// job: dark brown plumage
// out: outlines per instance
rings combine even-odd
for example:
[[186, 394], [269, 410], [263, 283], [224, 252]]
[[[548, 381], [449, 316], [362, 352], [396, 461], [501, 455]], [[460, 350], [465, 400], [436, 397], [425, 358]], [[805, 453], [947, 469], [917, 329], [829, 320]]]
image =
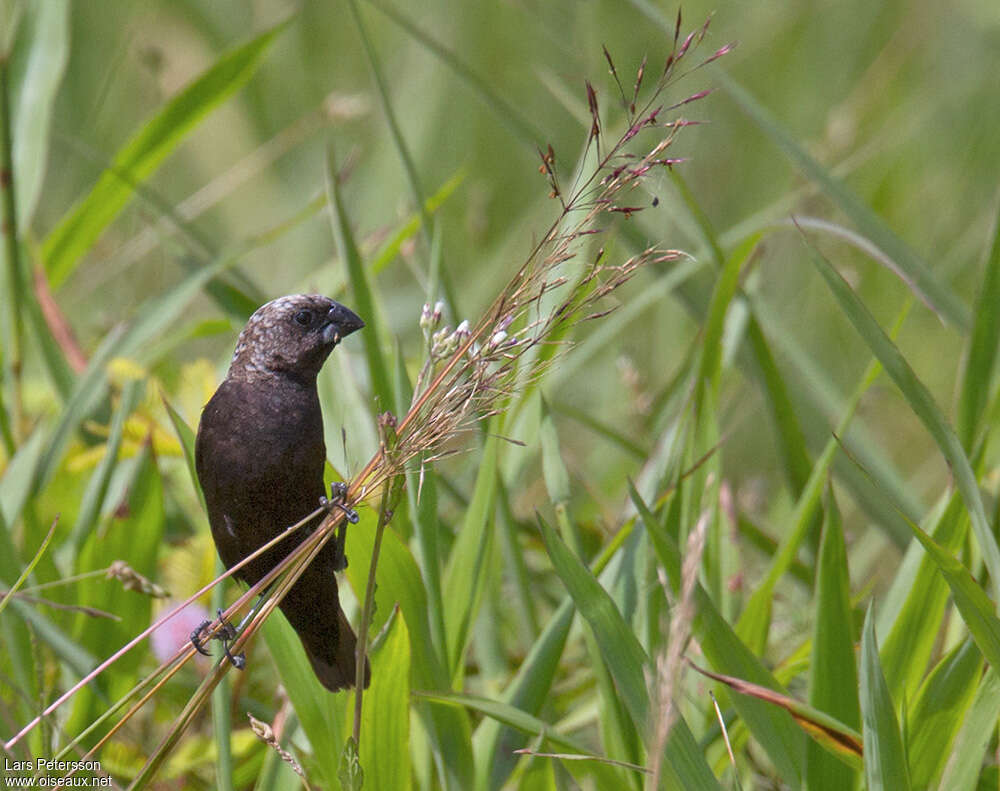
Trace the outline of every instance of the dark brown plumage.
[[[257, 309], [241, 332], [228, 374], [203, 411], [196, 441], [196, 469], [205, 497], [213, 538], [227, 569], [316, 509], [324, 495], [323, 473], [326, 454], [316, 377], [327, 357], [340, 340], [364, 326], [361, 319], [345, 307], [320, 295], [294, 295], [278, 298]], [[336, 572], [344, 566], [334, 542], [330, 539], [279, 605], [301, 640], [317, 677], [327, 689], [334, 691], [355, 685], [355, 636], [339, 604]], [[246, 583], [255, 584], [301, 541], [301, 537], [288, 539], [236, 572]], [[365, 686], [370, 676], [366, 665]]]

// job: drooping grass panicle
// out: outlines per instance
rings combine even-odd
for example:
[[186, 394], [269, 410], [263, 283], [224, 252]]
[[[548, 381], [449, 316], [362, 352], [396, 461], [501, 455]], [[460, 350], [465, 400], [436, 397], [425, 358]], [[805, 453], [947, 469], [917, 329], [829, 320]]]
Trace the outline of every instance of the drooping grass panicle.
[[[592, 236], [602, 233], [618, 214], [627, 219], [645, 208], [646, 198], [637, 198], [637, 189], [653, 169], [670, 167], [682, 160], [665, 155], [681, 130], [693, 122], [683, 118], [663, 119], [664, 114], [705, 97], [708, 91], [698, 92], [666, 108], [658, 104], [665, 89], [683, 74], [677, 68], [705, 37], [708, 23], [681, 40], [679, 26], [675, 33], [673, 49], [657, 82], [640, 102], [647, 65], [645, 58], [638, 68], [631, 91], [627, 95], [609, 51], [603, 49], [625, 111], [623, 130], [610, 145], [604, 139], [611, 124], [602, 116], [597, 90], [587, 81], [586, 94], [591, 116], [588, 144], [596, 155], [595, 164], [566, 187], [559, 176], [556, 153], [551, 146], [539, 151], [540, 169], [561, 209], [559, 215], [476, 324], [437, 330], [441, 312], [425, 304], [420, 325], [433, 343], [408, 412], [398, 421], [393, 448], [383, 447], [351, 484], [351, 496], [363, 496], [397, 474], [413, 457], [440, 458], [450, 440], [466, 432], [475, 423], [502, 410], [505, 397], [538, 378], [553, 361], [554, 353], [538, 354], [538, 346], [565, 348], [565, 338], [574, 324], [606, 315], [611, 309], [601, 302], [631, 279], [645, 264], [674, 260], [679, 253], [651, 246], [621, 263], [612, 263], [602, 250], [584, 266], [577, 261]], [[648, 134], [656, 136], [652, 143], [641, 144]], [[724, 47], [709, 57], [719, 58], [728, 48]], [[448, 354], [439, 354], [449, 340]]]

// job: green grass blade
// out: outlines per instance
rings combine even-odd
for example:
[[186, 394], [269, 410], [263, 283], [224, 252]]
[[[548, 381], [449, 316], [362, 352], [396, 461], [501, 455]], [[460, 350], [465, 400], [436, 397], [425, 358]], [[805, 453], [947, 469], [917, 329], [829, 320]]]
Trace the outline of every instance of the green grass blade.
[[762, 700], [786, 710], [805, 731], [811, 735], [816, 743], [850, 764], [861, 768], [862, 746], [862, 738], [859, 732], [828, 714], [792, 697], [738, 678], [718, 673], [692, 665], [697, 672], [724, 684], [731, 689], [743, 695]]
[[[531, 648], [516, 674], [503, 693], [502, 700], [520, 710], [536, 715], [548, 699], [575, 613], [573, 598], [567, 595], [560, 604]], [[498, 789], [502, 787], [513, 767], [515, 760], [507, 748], [513, 749], [513, 731], [505, 730], [501, 734], [499, 724], [491, 720], [482, 723], [477, 729], [474, 740], [477, 764], [477, 789]], [[610, 541], [591, 565], [593, 575], [600, 575], [620, 550], [631, 533], [634, 522], [630, 520]]]
[[913, 787], [928, 789], [944, 767], [954, 742], [964, 722], [982, 676], [983, 664], [982, 654], [973, 642], [967, 639], [946, 655], [926, 679], [909, 712], [909, 754], [911, 758], [910, 770]]
[[[849, 488], [852, 495], [872, 518], [899, 547], [905, 548], [910, 540], [909, 530], [903, 520], [879, 492], [879, 488], [891, 492], [895, 500], [903, 505], [905, 514], [917, 522], [926, 509], [896, 464], [890, 459], [882, 445], [872, 440], [875, 432], [866, 425], [863, 417], [855, 417], [853, 431], [841, 440], [853, 455], [864, 460], [865, 467], [873, 473], [878, 486], [854, 467], [848, 460], [840, 458], [834, 462], [834, 470], [840, 482]], [[798, 341], [798, 331], [786, 324], [778, 312], [751, 299], [755, 316], [765, 332], [778, 357], [787, 361], [786, 381], [802, 399], [799, 404], [803, 428], [822, 427], [821, 435], [812, 429], [813, 441], [825, 442], [829, 436], [828, 426], [842, 411], [847, 398], [826, 368], [816, 362], [814, 355]]]
[[[490, 720], [531, 736], [543, 739], [551, 745], [560, 749], [587, 756], [590, 752], [582, 742], [561, 733], [551, 725], [509, 703], [495, 701], [479, 696], [453, 692], [441, 692], [437, 693], [417, 692], [416, 697], [442, 704], [465, 707], [482, 714]], [[621, 786], [622, 778], [609, 764], [597, 759], [591, 767], [600, 788], [612, 788]], [[521, 736], [520, 742], [523, 746], [526, 740]]]
[[[581, 614], [588, 622], [629, 714], [640, 732], [645, 727], [649, 709], [649, 699], [645, 684], [645, 674], [648, 664], [646, 654], [610, 596], [593, 575], [559, 538], [556, 532], [539, 517], [538, 522], [547, 551], [557, 573], [567, 588]], [[667, 746], [667, 761], [685, 788], [717, 787], [717, 783], [682, 719], [678, 719]]]
[[25, 567], [18, 578], [10, 587], [5, 595], [0, 600], [0, 613], [1, 615], [8, 605], [13, 599], [16, 593], [30, 576], [38, 562], [47, 549], [55, 532], [57, 521], [54, 521], [51, 526], [47, 534], [32, 559]]
[[511, 132], [522, 142], [534, 150], [544, 142], [545, 136], [538, 132], [528, 119], [490, 87], [489, 81], [480, 77], [450, 50], [393, 7], [369, 0], [369, 5], [376, 8], [403, 29], [426, 49], [437, 57], [447, 66], [481, 98], [484, 103]]
[[995, 614], [995, 606], [986, 593], [977, 583], [967, 568], [917, 525], [910, 524], [914, 534], [942, 573], [951, 591], [954, 602], [978, 647], [992, 667], [1000, 667], [1000, 620]]
[[584, 617], [590, 624], [606, 662], [618, 685], [622, 698], [633, 721], [640, 729], [646, 726], [649, 704], [644, 675], [649, 661], [646, 654], [610, 596], [591, 573], [560, 539], [554, 530], [539, 516], [539, 526], [547, 551], [555, 569]]
[[334, 151], [331, 144], [327, 148], [327, 168], [326, 189], [331, 212], [332, 227], [339, 257], [347, 269], [355, 302], [354, 309], [366, 323], [365, 331], [361, 333], [374, 393], [378, 401], [380, 410], [389, 408], [394, 402], [394, 393], [388, 365], [383, 352], [383, 341], [385, 334], [370, 280], [355, 240], [337, 176]]
[[716, 392], [721, 371], [723, 350], [722, 342], [726, 316], [738, 289], [740, 271], [753, 249], [752, 245], [746, 245], [735, 251], [726, 261], [715, 283], [703, 328], [703, 352], [698, 377], [698, 382]]
[[[815, 596], [815, 620], [809, 678], [809, 701], [811, 705], [855, 729], [860, 728], [860, 714], [857, 697], [844, 691], [857, 689], [857, 675], [854, 650], [853, 615], [850, 600], [850, 582], [847, 563], [847, 553], [839, 510], [831, 494], [827, 508], [817, 565], [817, 576]], [[807, 745], [805, 779], [808, 791], [837, 791], [855, 786], [856, 773], [811, 740]]]
[[[501, 696], [501, 702], [529, 715], [537, 715], [550, 692], [575, 613], [572, 600], [567, 597], [559, 606], [521, 664], [516, 674]], [[501, 789], [518, 760], [512, 753], [516, 743], [516, 734], [511, 730], [501, 728], [498, 720], [494, 718], [483, 721], [474, 734], [473, 743], [476, 759], [477, 789]]]
[[104, 454], [89, 481], [80, 504], [80, 510], [62, 551], [75, 555], [79, 547], [96, 523], [104, 502], [111, 476], [117, 464], [126, 421], [138, 404], [145, 389], [144, 380], [129, 380], [123, 388], [120, 401], [112, 419]]
[[81, 678], [91, 671], [98, 663], [96, 656], [84, 648], [51, 620], [37, 611], [34, 606], [15, 598], [10, 601], [10, 608], [23, 620], [29, 622], [35, 635], [50, 647], [57, 658], [63, 662], [76, 678]]
[[[376, 91], [386, 120], [393, 143], [402, 162], [412, 201], [421, 216], [420, 228], [428, 253], [432, 250], [435, 233], [433, 216], [428, 209], [428, 205], [415, 163], [405, 140], [389, 95], [389, 88], [383, 74], [379, 58], [362, 19], [357, 0], [348, 0], [349, 7], [359, 33], [376, 87]], [[446, 271], [440, 267], [441, 259], [437, 261], [436, 275], [433, 279], [440, 288], [446, 302], [450, 308], [453, 316], [459, 316], [459, 308], [456, 294]], [[429, 294], [429, 298], [436, 298], [437, 295]]]
[[972, 328], [963, 373], [958, 405], [957, 424], [958, 435], [966, 448], [971, 452], [972, 444], [991, 390], [992, 377], [1000, 335], [1000, 211], [994, 223], [994, 237], [977, 297]]
[[807, 483], [812, 466], [800, 420], [789, 395], [788, 388], [779, 370], [769, 343], [755, 315], [751, 315], [747, 328], [747, 337], [760, 373], [762, 384], [766, 393], [766, 403], [778, 432], [778, 448], [781, 453], [785, 475], [794, 495], [798, 497]]
[[53, 288], [58, 288], [74, 270], [80, 258], [96, 241], [129, 201], [134, 191], [133, 184], [144, 181], [200, 122], [209, 113], [247, 83], [256, 70], [269, 46], [288, 24], [281, 23], [225, 55], [173, 99], [119, 150], [110, 167], [100, 178], [89, 193], [59, 224], [46, 239], [42, 249], [42, 256]]
[[755, 589], [737, 623], [736, 631], [752, 650], [762, 654], [770, 626], [771, 606], [774, 590], [779, 580], [790, 568], [815, 519], [819, 516], [820, 498], [836, 453], [840, 445], [839, 438], [845, 434], [863, 395], [871, 387], [881, 370], [881, 366], [873, 361], [869, 365], [845, 408], [844, 414], [815, 464], [797, 502], [791, 522], [793, 526], [782, 538], [763, 582]]
[[[936, 646], [949, 602], [950, 590], [932, 557], [915, 545], [912, 550], [920, 556], [901, 564], [895, 575], [890, 595], [898, 589], [907, 591], [906, 598], [893, 619], [881, 647], [880, 658], [891, 694], [896, 699], [914, 699]], [[929, 529], [935, 540], [950, 554], [959, 552], [966, 539], [969, 521], [958, 493], [953, 493], [943, 513], [938, 509]], [[882, 603], [882, 609], [890, 607], [892, 603], [888, 595]], [[878, 619], [880, 624], [886, 619]]]
[[[20, 517], [23, 509], [29, 498], [32, 490], [32, 485], [44, 460], [46, 432], [44, 424], [36, 428], [29, 438], [21, 444], [14, 456], [8, 460], [0, 481], [0, 516], [4, 525], [11, 529]], [[16, 554], [0, 559], [0, 569], [15, 567]], [[16, 570], [11, 578], [18, 576]]]
[[204, 497], [196, 471], [195, 460], [195, 446], [196, 436], [195, 431], [190, 428], [181, 416], [168, 401], [164, 395], [162, 401], [182, 448], [189, 477], [202, 505], [202, 510], [208, 513], [204, 501]]
[[277, 672], [299, 719], [301, 726], [311, 745], [315, 769], [328, 787], [339, 788], [337, 779], [340, 752], [350, 728], [347, 722], [347, 706], [352, 704], [353, 696], [348, 694], [332, 695], [320, 685], [314, 674], [297, 635], [279, 610], [267, 618], [262, 627], [263, 635], [277, 668]]
[[738, 83], [720, 70], [715, 71], [723, 87], [749, 117], [785, 155], [811, 179], [816, 182], [857, 227], [859, 231], [880, 249], [894, 263], [893, 270], [926, 304], [943, 318], [963, 330], [970, 326], [970, 310], [947, 285], [942, 282], [926, 262], [890, 229], [888, 225], [840, 181], [818, 162], [789, 134], [760, 102]]
[[370, 788], [407, 790], [412, 786], [409, 755], [410, 648], [406, 623], [403, 618], [397, 617], [392, 619], [389, 631], [381, 645], [373, 652], [372, 661], [378, 672], [373, 674], [371, 685], [363, 700], [361, 739], [359, 749], [366, 782]]
[[[60, 398], [64, 403], [69, 399], [76, 381], [76, 374], [70, 366], [62, 349], [56, 341], [40, 307], [35, 292], [26, 286], [23, 290], [22, 305], [25, 319], [32, 332], [41, 352], [41, 358]], [[39, 271], [38, 276], [44, 277]]]
[[571, 420], [590, 430], [595, 434], [613, 443], [626, 453], [638, 460], [644, 460], [649, 454], [648, 449], [628, 436], [619, 428], [601, 420], [590, 412], [564, 402], [549, 403], [550, 410], [555, 413]]
[[109, 333], [91, 357], [87, 369], [79, 378], [73, 393], [61, 415], [60, 422], [52, 432], [36, 482], [35, 491], [40, 491], [48, 484], [55, 473], [70, 438], [82, 422], [101, 404], [107, 393], [107, 380], [106, 365], [115, 356], [135, 356], [141, 363], [152, 340], [175, 320], [210, 278], [234, 263], [231, 259], [222, 259], [189, 275], [169, 291], [149, 298], [137, 309], [135, 321], [126, 329], [116, 329]]
[[912, 409], [934, 438], [950, 466], [970, 517], [987, 568], [990, 574], [995, 599], [1000, 600], [1000, 553], [986, 515], [975, 475], [961, 444], [927, 389], [891, 340], [840, 274], [816, 251], [810, 248], [810, 259], [823, 277], [845, 314], [899, 388]]
[[375, 85], [378, 98], [387, 123], [392, 141], [402, 162], [413, 203], [421, 213], [421, 228], [429, 249], [432, 231], [431, 217], [426, 208], [426, 202], [414, 162], [404, 138], [389, 96], [389, 88], [384, 77], [379, 59], [358, 8], [358, 0], [348, 0], [347, 4], [358, 31]]
[[570, 497], [570, 486], [569, 473], [566, 467], [561, 454], [558, 433], [549, 405], [543, 397], [541, 401], [542, 418], [539, 433], [539, 440], [541, 448], [543, 477], [550, 500], [556, 506], [562, 505], [564, 511]]
[[[427, 690], [445, 690], [450, 688], [451, 678], [447, 670], [440, 662], [433, 642], [428, 613], [428, 601], [419, 568], [406, 544], [390, 529], [383, 534], [376, 579], [376, 595], [375, 628], [380, 628], [397, 602], [404, 618], [409, 636], [413, 687]], [[469, 722], [463, 711], [451, 708], [417, 706], [417, 712], [429, 732], [438, 761], [445, 771], [444, 788], [465, 791], [473, 786], [474, 770]], [[352, 527], [347, 534], [347, 554], [350, 559], [347, 575], [355, 591], [364, 590], [374, 539], [374, 517], [369, 511], [362, 511], [360, 524]]]
[[495, 418], [490, 423], [489, 435], [484, 446], [471, 501], [448, 559], [443, 590], [444, 621], [447, 632], [449, 673], [453, 680], [460, 678], [466, 650], [481, 599], [493, 544], [491, 525], [496, 502], [498, 442], [497, 431], [499, 424]]
[[990, 668], [980, 682], [973, 702], [966, 715], [961, 729], [956, 739], [940, 783], [936, 788], [940, 791], [972, 791], [977, 788], [988, 746], [995, 735], [1000, 709], [1000, 681], [994, 668]]
[[[443, 553], [439, 539], [440, 524], [438, 518], [438, 473], [433, 464], [421, 465], [420, 460], [415, 459], [407, 465], [405, 488], [410, 519], [415, 536], [422, 576], [428, 601], [428, 612], [433, 642], [440, 663], [447, 652], [446, 630], [441, 580], [444, 563]], [[394, 353], [396, 398], [396, 414], [405, 414], [412, 399], [412, 388], [401, 349], [397, 343]]]
[[50, 126], [55, 99], [69, 58], [69, 0], [53, 0], [49, 2], [26, 4], [18, 38], [28, 42], [23, 52], [14, 51], [14, 75], [18, 85], [11, 103], [13, 108], [13, 165], [19, 228], [29, 229], [37, 205], [45, 175]]
[[[587, 632], [584, 637], [600, 696], [599, 715], [601, 738], [604, 752], [634, 762], [641, 760], [638, 747], [639, 737], [636, 728], [625, 709], [593, 633]], [[541, 424], [539, 430], [543, 475], [549, 497], [553, 504], [560, 533], [578, 558], [585, 560], [579, 527], [569, 513], [570, 483], [569, 474], [562, 457], [557, 430], [548, 405], [542, 397], [541, 404]]]
[[898, 720], [879, 661], [875, 634], [872, 608], [869, 607], [862, 635], [860, 667], [860, 704], [863, 726], [865, 778], [869, 791], [906, 791], [911, 787]]
[[[695, 585], [696, 613], [691, 632], [699, 640], [704, 654], [716, 670], [787, 695], [774, 677], [740, 639], [719, 612], [711, 598], [700, 584]], [[787, 783], [798, 783], [802, 775], [805, 745], [804, 736], [788, 712], [753, 697], [734, 695], [733, 704], [754, 737], [766, 751]], [[682, 560], [680, 551], [672, 535], [651, 512], [634, 487], [630, 487], [630, 496], [646, 527], [658, 560], [664, 569], [675, 592], [680, 590]]]
[[[465, 180], [467, 174], [464, 168], [460, 168], [442, 184], [434, 194], [427, 198], [422, 211], [413, 212], [395, 231], [370, 257], [370, 270], [373, 275], [377, 275], [400, 254], [404, 244], [421, 230], [424, 216], [433, 216]], [[432, 276], [430, 285], [432, 293], [436, 291]], [[432, 260], [439, 260], [441, 256], [432, 257]]]

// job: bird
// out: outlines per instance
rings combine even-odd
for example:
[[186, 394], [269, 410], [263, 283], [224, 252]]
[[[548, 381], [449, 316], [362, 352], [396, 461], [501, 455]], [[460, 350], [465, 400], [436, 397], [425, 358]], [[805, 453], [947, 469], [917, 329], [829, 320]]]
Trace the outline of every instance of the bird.
[[[329, 354], [345, 338], [365, 326], [352, 310], [320, 294], [295, 294], [275, 299], [256, 309], [241, 332], [226, 376], [202, 411], [195, 443], [196, 472], [203, 492], [213, 539], [222, 561], [228, 569], [326, 503], [323, 473], [326, 460], [322, 413], [317, 390], [317, 376]], [[339, 603], [336, 573], [346, 567], [342, 529], [336, 538], [327, 542], [278, 605], [299, 637], [319, 683], [332, 692], [354, 686], [356, 636]], [[301, 542], [288, 538], [242, 567], [234, 575], [253, 586]], [[334, 486], [331, 501], [346, 492], [346, 485]], [[370, 669], [365, 659], [364, 687], [370, 683]], [[352, 522], [358, 518], [341, 504]], [[201, 650], [195, 631], [191, 641]]]

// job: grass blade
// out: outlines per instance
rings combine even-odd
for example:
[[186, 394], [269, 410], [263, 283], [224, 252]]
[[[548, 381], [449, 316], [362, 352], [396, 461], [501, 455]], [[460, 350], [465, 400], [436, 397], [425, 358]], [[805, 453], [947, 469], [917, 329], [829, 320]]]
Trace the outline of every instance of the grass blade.
[[490, 423], [490, 433], [486, 440], [471, 501], [448, 560], [443, 591], [444, 620], [447, 632], [449, 673], [453, 681], [461, 677], [465, 653], [481, 599], [493, 544], [490, 526], [495, 508], [497, 475], [498, 439], [495, 432], [498, 427], [497, 419]]
[[994, 222], [994, 236], [976, 303], [972, 331], [969, 339], [959, 398], [957, 419], [958, 435], [966, 448], [971, 452], [972, 444], [991, 390], [992, 377], [1000, 334], [1000, 210]]
[[402, 15], [397, 9], [369, 0], [369, 4], [378, 10], [403, 29], [426, 49], [437, 57], [447, 66], [481, 98], [484, 103], [511, 132], [524, 144], [533, 150], [544, 142], [545, 137], [536, 130], [529, 120], [492, 89], [489, 81], [480, 77], [451, 51], [420, 28], [410, 19]]
[[21, 72], [18, 88], [13, 99], [13, 162], [19, 228], [29, 229], [37, 205], [45, 175], [50, 125], [55, 98], [69, 58], [69, 0], [51, 0], [51, 2], [26, 4], [18, 39], [28, 41], [23, 57], [23, 69], [18, 69], [19, 53], [15, 52], [14, 70]]
[[394, 616], [383, 642], [373, 654], [372, 660], [379, 673], [373, 674], [371, 686], [365, 694], [359, 750], [367, 784], [372, 788], [406, 790], [412, 787], [409, 754], [410, 647], [405, 620]]
[[[880, 609], [886, 610], [893, 605], [891, 598], [897, 591], [906, 591], [906, 597], [887, 627], [888, 633], [881, 646], [880, 658], [891, 694], [896, 699], [914, 699], [937, 644], [949, 603], [950, 591], [945, 579], [938, 572], [938, 567], [933, 558], [915, 544], [912, 551], [920, 557], [907, 558], [896, 572], [890, 592], [883, 601]], [[938, 509], [929, 529], [935, 540], [950, 554], [960, 552], [968, 532], [968, 519], [958, 492], [952, 494], [943, 513]], [[880, 624], [887, 620], [883, 612]]]
[[[773, 676], [739, 638], [719, 612], [711, 598], [700, 584], [695, 585], [696, 614], [691, 631], [699, 641], [703, 652], [716, 670], [772, 690], [784, 695], [785, 691]], [[752, 734], [766, 751], [786, 782], [799, 783], [804, 759], [805, 738], [788, 713], [760, 700], [745, 696], [734, 696], [733, 703]], [[675, 591], [680, 590], [682, 561], [681, 553], [672, 535], [651, 512], [635, 488], [630, 486], [630, 496], [652, 540], [653, 548]]]
[[913, 786], [917, 788], [929, 788], [943, 768], [975, 696], [979, 682], [982, 678], [983, 662], [982, 654], [972, 640], [966, 639], [942, 659], [927, 678], [909, 712], [910, 754], [912, 759], [910, 769]]
[[726, 685], [741, 695], [748, 696], [762, 700], [786, 710], [804, 730], [812, 736], [816, 743], [823, 746], [832, 754], [852, 763], [860, 758], [862, 753], [861, 735], [857, 731], [823, 712], [788, 696], [765, 687], [748, 682], [742, 679], [706, 670], [690, 663], [697, 672]]
[[[382, 624], [397, 602], [405, 620], [411, 648], [410, 657], [413, 687], [429, 690], [445, 690], [450, 688], [451, 679], [447, 670], [440, 662], [432, 639], [428, 613], [428, 602], [420, 571], [407, 546], [391, 529], [383, 533], [376, 579], [376, 629]], [[417, 713], [422, 719], [445, 775], [441, 782], [445, 788], [463, 791], [473, 786], [474, 770], [469, 721], [462, 710], [447, 707], [417, 706]], [[347, 553], [351, 561], [346, 571], [355, 591], [363, 591], [367, 577], [368, 561], [372, 555], [374, 538], [374, 519], [370, 512], [361, 511], [361, 523], [347, 532]]]
[[992, 667], [1000, 667], [1000, 621], [995, 613], [995, 606], [986, 593], [977, 583], [967, 568], [917, 525], [910, 524], [914, 534], [940, 570], [948, 584], [955, 604], [977, 645]]
[[[556, 747], [583, 755], [590, 754], [585, 745], [573, 738], [563, 734], [546, 722], [507, 703], [494, 701], [480, 696], [451, 692], [432, 693], [428, 692], [415, 692], [417, 697], [442, 704], [467, 707], [484, 715], [491, 721], [502, 724], [522, 733], [541, 738]], [[602, 764], [598, 761], [592, 770], [600, 788], [613, 788], [620, 787], [622, 777], [607, 764]]]
[[[612, 598], [591, 573], [560, 539], [554, 530], [538, 517], [539, 525], [547, 551], [557, 573], [563, 581], [580, 612], [590, 625], [605, 662], [614, 679], [627, 710], [637, 728], [641, 731], [645, 728], [649, 709], [649, 699], [645, 683], [645, 672], [648, 666], [646, 654], [619, 611]], [[678, 718], [667, 744], [667, 763], [685, 788], [716, 788], [717, 783], [682, 718]]]
[[225, 55], [173, 99], [119, 150], [108, 170], [103, 174], [88, 194], [56, 227], [43, 243], [42, 256], [53, 288], [58, 288], [73, 271], [82, 255], [87, 252], [130, 200], [136, 183], [144, 181], [199, 123], [209, 113], [247, 83], [256, 70], [269, 46], [286, 26], [285, 21]]
[[646, 654], [622, 616], [613, 600], [587, 568], [572, 554], [553, 529], [539, 515], [538, 523], [549, 556], [558, 575], [563, 581], [581, 613], [591, 626], [606, 662], [617, 683], [624, 703], [635, 724], [641, 729], [645, 727], [649, 704], [644, 675], [648, 662]]
[[866, 618], [861, 643], [860, 678], [860, 705], [863, 725], [865, 780], [870, 791], [906, 791], [911, 788], [901, 734], [894, 707], [880, 666], [874, 628], [873, 610], [870, 605]]
[[355, 301], [354, 308], [366, 323], [367, 331], [362, 333], [366, 358], [374, 392], [381, 409], [388, 409], [394, 404], [393, 391], [388, 365], [382, 350], [382, 341], [385, 335], [370, 281], [354, 238], [346, 208], [344, 204], [337, 175], [332, 144], [327, 147], [327, 170], [326, 187], [334, 235], [339, 256], [347, 269]]
[[[860, 714], [857, 697], [844, 692], [858, 688], [854, 649], [853, 614], [850, 602], [850, 582], [847, 563], [847, 554], [840, 514], [831, 492], [818, 556], [815, 601], [815, 619], [809, 681], [809, 700], [811, 705], [855, 729], [860, 728]], [[811, 742], [807, 745], [805, 779], [809, 791], [837, 791], [855, 786], [856, 773]]]
[[816, 182], [850, 219], [863, 235], [875, 244], [894, 264], [893, 270], [913, 291], [916, 295], [945, 320], [963, 330], [970, 326], [970, 310], [947, 285], [941, 282], [926, 262], [890, 229], [888, 225], [863, 203], [840, 181], [810, 155], [748, 91], [720, 70], [715, 71], [723, 87], [753, 122], [757, 124], [770, 140], [812, 180]]
[[810, 247], [810, 259], [820, 273], [835, 296], [843, 311], [901, 391], [911, 408], [932, 435], [949, 464], [970, 517], [987, 568], [990, 574], [995, 599], [1000, 600], [1000, 553], [986, 515], [975, 475], [961, 444], [927, 389], [919, 379], [895, 345], [840, 274], [814, 249]]
[[145, 389], [143, 380], [132, 379], [128, 381], [122, 391], [120, 402], [114, 414], [105, 446], [104, 454], [87, 484], [77, 517], [63, 551], [74, 557], [80, 546], [96, 523], [105, 499], [111, 476], [117, 463], [126, 421], [137, 406]]
[[58, 521], [56, 520], [52, 524], [45, 538], [42, 542], [32, 559], [26, 566], [16, 581], [10, 587], [6, 594], [0, 600], [0, 614], [2, 614], [17, 592], [29, 577], [37, 564], [47, 549], [52, 538]]
[[965, 717], [940, 783], [937, 787], [940, 791], [972, 791], [977, 787], [987, 749], [996, 732], [997, 721], [1000, 716], [1000, 681], [994, 668], [990, 668], [983, 677], [976, 692], [975, 698]]

